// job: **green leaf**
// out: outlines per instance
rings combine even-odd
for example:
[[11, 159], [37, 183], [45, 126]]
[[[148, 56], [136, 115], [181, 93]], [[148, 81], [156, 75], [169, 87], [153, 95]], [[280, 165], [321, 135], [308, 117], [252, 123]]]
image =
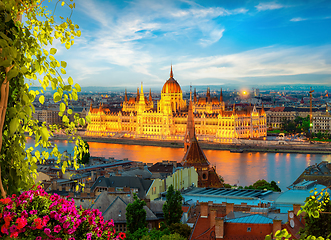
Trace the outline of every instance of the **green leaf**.
[[69, 122], [69, 118], [65, 115], [63, 115], [62, 120], [63, 122], [68, 124]]
[[85, 124], [85, 119], [84, 118], [80, 118], [79, 120], [79, 124], [82, 126], [86, 125]]
[[80, 37], [81, 35], [81, 31], [79, 29], [76, 33], [77, 37]]
[[15, 68], [11, 69], [8, 73], [7, 78], [8, 81], [17, 76], [18, 72], [17, 68]]
[[88, 114], [86, 117], [86, 121], [89, 123], [91, 123], [91, 118]]
[[79, 84], [77, 83], [73, 86], [76, 88], [77, 92], [81, 92], [81, 88]]
[[17, 129], [17, 128], [19, 124], [19, 119], [17, 118], [13, 118], [11, 121], [9, 126], [10, 134], [13, 135]]
[[53, 48], [52, 48], [50, 50], [50, 54], [54, 55], [55, 53], [56, 55], [57, 49]]
[[66, 73], [65, 69], [61, 68], [61, 72], [62, 74], [66, 74]]
[[43, 141], [48, 141], [49, 135], [49, 133], [46, 127], [42, 127], [40, 131], [41, 136]]
[[65, 45], [65, 46], [68, 50], [69, 48], [70, 50], [71, 44], [70, 42], [66, 42]]
[[47, 50], [43, 49], [44, 54], [47, 56], [49, 55], [47, 54], [49, 54]]
[[7, 59], [8, 60], [0, 61], [0, 66], [7, 67], [9, 67], [11, 63], [11, 61]]
[[68, 109], [67, 111], [69, 115], [70, 114], [71, 116], [72, 112], [72, 109]]
[[51, 56], [50, 54], [49, 58], [52, 62], [53, 61], [55, 60], [54, 56]]
[[73, 85], [73, 80], [70, 76], [68, 79], [68, 83], [71, 85]]
[[61, 6], [64, 6], [65, 4], [64, 0], [63, 2], [62, 0]]
[[61, 61], [61, 66], [64, 68], [66, 68], [67, 64], [65, 61]]
[[55, 103], [60, 101], [61, 99], [61, 95], [57, 92], [55, 92], [53, 98], [54, 96], [54, 101]]
[[39, 98], [39, 102], [42, 104], [44, 104], [45, 97], [43, 96], [45, 95], [41, 95]]
[[61, 103], [59, 108], [61, 112], [64, 112], [66, 108], [66, 105], [63, 103]]

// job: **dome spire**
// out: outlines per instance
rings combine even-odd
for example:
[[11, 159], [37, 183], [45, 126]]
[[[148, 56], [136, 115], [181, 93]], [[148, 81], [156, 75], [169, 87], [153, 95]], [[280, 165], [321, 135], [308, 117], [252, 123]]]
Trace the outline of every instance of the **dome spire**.
[[174, 78], [173, 77], [172, 65], [171, 63], [171, 67], [170, 78]]

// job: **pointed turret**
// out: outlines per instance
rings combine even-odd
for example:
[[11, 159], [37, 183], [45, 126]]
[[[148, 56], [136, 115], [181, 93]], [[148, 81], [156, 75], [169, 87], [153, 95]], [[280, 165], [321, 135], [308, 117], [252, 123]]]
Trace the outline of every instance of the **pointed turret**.
[[171, 65], [170, 78], [174, 78], [173, 77], [172, 64]]
[[143, 91], [143, 84], [141, 81], [141, 86], [139, 100], [140, 102], [145, 103], [145, 99]]
[[262, 101], [262, 104], [261, 115], [264, 115], [265, 114], [264, 105]]
[[194, 100], [193, 100], [195, 104], [197, 101], [197, 99], [196, 88], [194, 88]]
[[207, 99], [207, 102], [210, 103], [211, 102], [210, 89], [208, 86], [206, 95]]
[[92, 112], [92, 101], [90, 105], [90, 110], [88, 111]]
[[151, 89], [150, 87], [149, 98], [149, 102], [152, 102], [152, 98]]
[[233, 105], [233, 116], [235, 114], [236, 110], [235, 103]]
[[125, 89], [125, 97], [124, 101], [127, 102], [128, 100], [127, 93], [127, 89]]
[[192, 95], [192, 91], [190, 91], [190, 98], [188, 111], [187, 126], [185, 135], [184, 140], [184, 151], [187, 152], [189, 145], [190, 145], [191, 139], [195, 138], [195, 133], [194, 116], [193, 112]]
[[136, 102], [139, 102], [139, 97], [140, 99], [139, 92], [139, 88], [137, 88], [137, 91]]
[[223, 98], [222, 89], [221, 87], [220, 96], [220, 103], [224, 102], [223, 101]]

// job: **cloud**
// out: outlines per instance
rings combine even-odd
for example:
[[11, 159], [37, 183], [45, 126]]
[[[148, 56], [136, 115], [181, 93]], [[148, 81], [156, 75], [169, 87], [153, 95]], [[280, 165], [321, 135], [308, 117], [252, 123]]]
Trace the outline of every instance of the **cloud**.
[[279, 9], [285, 7], [284, 5], [276, 3], [277, 2], [269, 2], [267, 3], [260, 3], [256, 6], [254, 7], [259, 11], [272, 10]]
[[309, 19], [305, 18], [297, 17], [298, 18], [293, 18], [289, 20], [295, 22], [296, 22], [308, 20]]
[[96, 72], [108, 71], [107, 64], [110, 68], [115, 65], [127, 68], [131, 71], [145, 75], [157, 81], [163, 81], [159, 77], [152, 73], [154, 65], [163, 58], [152, 51], [153, 45], [152, 39], [158, 39], [159, 41], [163, 38], [168, 41], [171, 36], [175, 40], [181, 37], [184, 38], [190, 37], [199, 46], [206, 47], [220, 41], [226, 28], [214, 20], [215, 18], [238, 14], [245, 14], [248, 10], [243, 8], [231, 9], [227, 9], [219, 7], [205, 7], [189, 2], [183, 3], [189, 5], [185, 8], [181, 8], [176, 1], [164, 1], [140, 0], [126, 3], [125, 7], [119, 8], [106, 2], [85, 0], [80, 9], [87, 17], [86, 21], [99, 23], [96, 28], [91, 28], [82, 30], [82, 35], [86, 37], [79, 44], [85, 51], [77, 51], [74, 54], [85, 61], [85, 65], [91, 69], [83, 71], [84, 74], [80, 74], [80, 79], [84, 79]]
[[179, 69], [180, 73], [178, 78], [184, 78], [190, 81], [194, 81], [198, 82], [202, 79], [210, 79], [210, 83], [204, 82], [206, 84], [214, 83], [217, 79], [241, 81], [245, 78], [276, 77], [287, 76], [292, 76], [304, 74], [331, 74], [331, 63], [330, 58], [325, 53], [331, 50], [331, 45], [319, 47], [291, 47], [285, 48], [273, 46], [251, 50], [235, 54], [223, 55], [199, 58], [194, 58], [187, 60], [183, 59], [182, 62], [174, 65], [174, 69]]

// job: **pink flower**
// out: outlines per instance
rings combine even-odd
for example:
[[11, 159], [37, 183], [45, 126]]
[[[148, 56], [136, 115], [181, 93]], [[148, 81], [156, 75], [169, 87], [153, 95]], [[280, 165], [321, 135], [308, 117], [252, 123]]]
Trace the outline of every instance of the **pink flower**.
[[37, 214], [37, 210], [32, 210], [29, 212], [32, 216], [33, 215]]
[[75, 229], [70, 228], [72, 229], [68, 229], [68, 234], [73, 234], [75, 231]]
[[70, 237], [69, 240], [75, 240], [75, 238], [74, 237]]
[[36, 228], [38, 229], [42, 229], [43, 225], [41, 218], [36, 218], [38, 219], [34, 219], [34, 223]]
[[42, 240], [42, 237], [41, 236], [37, 236], [36, 239], [37, 240]]
[[60, 225], [56, 225], [54, 228], [54, 232], [57, 233], [59, 233], [61, 230], [62, 229]]
[[92, 233], [87, 233], [86, 236], [87, 236], [87, 240], [91, 240]]
[[70, 225], [70, 222], [66, 222], [63, 224], [63, 228], [67, 229]]
[[47, 236], [50, 237], [51, 235], [50, 236], [51, 230], [49, 228], [45, 228], [44, 231]]

